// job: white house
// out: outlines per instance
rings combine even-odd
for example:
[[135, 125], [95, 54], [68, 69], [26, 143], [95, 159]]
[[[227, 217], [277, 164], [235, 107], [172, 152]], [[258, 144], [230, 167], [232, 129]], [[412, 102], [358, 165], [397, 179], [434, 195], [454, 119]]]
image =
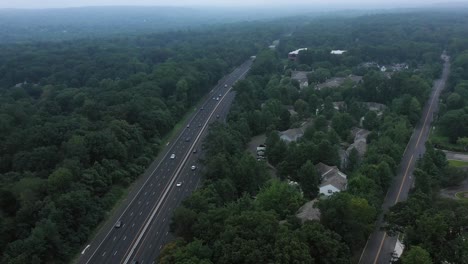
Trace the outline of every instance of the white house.
[[330, 53], [330, 54], [341, 55], [346, 52], [348, 51], [346, 50], [332, 50]]
[[322, 181], [319, 187], [319, 193], [322, 195], [329, 196], [334, 193], [346, 190], [347, 186], [347, 175], [343, 173], [335, 166], [329, 166], [323, 163], [318, 163], [315, 167], [320, 176]]

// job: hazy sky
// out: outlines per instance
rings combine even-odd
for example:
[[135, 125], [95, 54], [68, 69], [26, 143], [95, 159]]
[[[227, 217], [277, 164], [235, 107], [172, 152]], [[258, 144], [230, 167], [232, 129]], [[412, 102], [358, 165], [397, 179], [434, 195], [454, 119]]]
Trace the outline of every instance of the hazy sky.
[[[122, 5], [145, 5], [180, 6], [246, 6], [259, 5], [267, 7], [270, 6], [279, 6], [301, 4], [306, 4], [310, 6], [317, 5], [315, 6], [346, 7], [364, 8], [375, 7], [406, 7], [426, 5], [434, 3], [446, 2], [442, 0], [394, 0], [390, 1], [386, 0], [0, 0], [0, 8], [59, 8], [68, 7], [91, 6]], [[456, 2], [468, 2], [468, 0], [464, 0]]]

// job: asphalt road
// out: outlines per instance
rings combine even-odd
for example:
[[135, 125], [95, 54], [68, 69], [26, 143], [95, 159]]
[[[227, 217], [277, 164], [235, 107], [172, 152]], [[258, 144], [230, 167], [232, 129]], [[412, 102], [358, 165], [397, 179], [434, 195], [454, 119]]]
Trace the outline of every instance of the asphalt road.
[[[174, 209], [192, 192], [199, 186], [201, 165], [197, 163], [201, 150], [202, 139], [206, 134], [210, 123], [225, 120], [231, 104], [235, 95], [231, 88], [234, 83], [245, 76], [252, 64], [252, 60], [249, 59], [230, 74], [224, 77], [209, 94], [205, 102], [190, 117], [185, 129], [181, 131], [174, 142], [168, 143], [144, 174], [139, 178], [122, 204], [100, 229], [94, 239], [84, 248], [77, 262], [81, 264], [96, 263], [131, 263], [134, 259], [141, 263], [154, 263], [162, 248], [171, 238], [169, 231], [169, 223]], [[117, 221], [121, 221], [123, 225], [119, 228], [113, 227]], [[197, 166], [193, 171], [191, 166]], [[171, 158], [172, 153], [175, 157]]]
[[386, 232], [379, 230], [383, 225], [383, 215], [387, 212], [389, 208], [399, 202], [407, 199], [408, 193], [412, 186], [414, 181], [412, 174], [417, 160], [424, 154], [425, 146], [429, 133], [434, 114], [438, 109], [439, 96], [441, 91], [444, 87], [449, 74], [450, 69], [449, 58], [443, 55], [444, 63], [443, 71], [441, 79], [435, 81], [430, 97], [424, 107], [420, 120], [416, 126], [404, 152], [402, 160], [400, 164], [399, 170], [390, 187], [386, 195], [382, 208], [382, 213], [379, 217], [376, 223], [376, 228], [370, 236], [362, 253], [359, 264], [372, 264], [389, 263], [391, 260], [391, 255], [395, 247], [397, 237], [390, 237]]
[[455, 160], [464, 161], [468, 162], [468, 154], [466, 153], [455, 152], [451, 151], [443, 150], [444, 154], [445, 153], [448, 160]]

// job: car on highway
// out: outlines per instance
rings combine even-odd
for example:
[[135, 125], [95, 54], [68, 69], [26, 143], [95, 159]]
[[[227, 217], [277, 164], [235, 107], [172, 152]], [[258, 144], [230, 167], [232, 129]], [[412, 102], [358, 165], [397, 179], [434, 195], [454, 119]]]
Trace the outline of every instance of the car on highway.
[[192, 171], [196, 170], [196, 166], [194, 165], [192, 165], [191, 168]]
[[192, 139], [190, 137], [186, 137], [185, 140], [187, 142], [188, 142]]
[[203, 125], [200, 123], [199, 122], [198, 127], [201, 127]]
[[219, 97], [222, 97], [222, 94], [219, 94]]
[[219, 97], [216, 97], [216, 100], [219, 101]]
[[175, 154], [173, 154], [175, 153], [171, 154], [170, 159], [175, 159]]
[[122, 221], [120, 220], [116, 222], [114, 226], [116, 228], [120, 228], [122, 225]]
[[204, 110], [204, 107], [201, 107], [200, 110]]
[[177, 182], [176, 185], [178, 187], [180, 187], [182, 184], [182, 182]]
[[224, 86], [224, 87], [228, 87], [226, 83]]
[[190, 124], [187, 124], [187, 128], [190, 128]]
[[193, 149], [193, 152], [194, 154], [197, 153], [197, 149]]
[[218, 113], [216, 116], [216, 118], [219, 118], [220, 117]]

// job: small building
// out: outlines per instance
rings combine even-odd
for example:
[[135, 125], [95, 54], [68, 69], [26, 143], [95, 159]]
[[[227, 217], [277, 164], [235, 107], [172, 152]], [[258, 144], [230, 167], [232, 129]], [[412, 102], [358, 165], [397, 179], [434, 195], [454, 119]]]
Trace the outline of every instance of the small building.
[[280, 133], [280, 139], [288, 143], [295, 141], [296, 141], [304, 135], [304, 132], [302, 128], [294, 128], [281, 132]]
[[298, 60], [297, 59], [297, 57], [300, 51], [303, 51], [308, 49], [306, 48], [302, 48], [295, 50], [288, 53], [288, 59], [294, 61]]
[[340, 192], [346, 190], [347, 186], [347, 175], [343, 173], [335, 166], [329, 166], [323, 163], [318, 163], [315, 167], [321, 178], [321, 183], [319, 187], [319, 193], [325, 196], [329, 196], [336, 192]]
[[319, 201], [315, 199], [306, 203], [301, 207], [299, 209], [296, 215], [301, 221], [303, 224], [305, 221], [316, 220], [320, 220], [321, 213], [320, 212], [319, 208], [316, 207], [316, 203]]
[[302, 88], [309, 86], [308, 79], [307, 75], [312, 72], [310, 71], [292, 71], [291, 74], [291, 79], [296, 80], [299, 82], [300, 89], [304, 89]]
[[346, 52], [348, 51], [346, 50], [333, 50], [329, 53], [332, 54], [337, 55], [341, 55]]

